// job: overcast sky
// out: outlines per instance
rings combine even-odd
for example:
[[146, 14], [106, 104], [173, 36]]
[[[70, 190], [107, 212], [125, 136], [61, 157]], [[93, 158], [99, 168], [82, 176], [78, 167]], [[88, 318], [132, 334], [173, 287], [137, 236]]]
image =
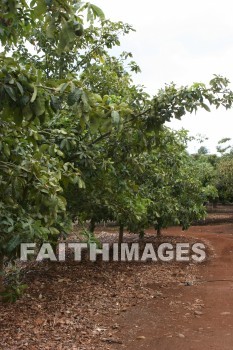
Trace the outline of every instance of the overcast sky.
[[[122, 51], [129, 51], [133, 53], [135, 61], [141, 66], [142, 73], [135, 78], [135, 82], [144, 85], [149, 93], [154, 94], [167, 83], [174, 82], [178, 85], [189, 85], [195, 82], [209, 83], [215, 73], [225, 76], [233, 83], [233, 2], [229, 0], [197, 0], [193, 1], [181, 0], [146, 0], [142, 1], [132, 0], [92, 0], [93, 3], [99, 6], [104, 10], [106, 17], [116, 21], [121, 20], [133, 25], [136, 31], [122, 39]], [[191, 135], [202, 134], [210, 139], [203, 144], [213, 153], [217, 142], [224, 137], [232, 137], [233, 110], [227, 112], [222, 108], [221, 110], [209, 112], [200, 112], [196, 115], [184, 117], [181, 122], [175, 121], [169, 124], [175, 128], [184, 128], [190, 130]], [[192, 150], [197, 149], [201, 145], [194, 145]]]

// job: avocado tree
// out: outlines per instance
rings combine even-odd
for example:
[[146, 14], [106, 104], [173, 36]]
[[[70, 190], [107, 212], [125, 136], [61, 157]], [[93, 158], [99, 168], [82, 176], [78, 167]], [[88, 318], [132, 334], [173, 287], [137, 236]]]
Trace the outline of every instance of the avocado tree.
[[206, 197], [206, 203], [209, 202], [213, 204], [213, 205], [217, 204], [217, 202], [219, 197], [218, 190], [216, 186], [217, 169], [217, 165], [219, 161], [219, 157], [217, 155], [213, 154], [204, 154], [199, 152], [196, 154], [192, 155], [197, 171], [197, 176], [200, 181], [201, 181]]
[[[53, 6], [45, 1], [31, 2], [30, 7], [26, 1], [3, 1], [1, 5], [0, 28], [0, 37], [3, 47], [3, 51], [0, 55], [1, 66], [0, 77], [0, 122], [1, 126], [0, 139], [0, 186], [1, 190], [0, 199], [0, 269], [1, 275], [0, 286], [2, 290], [2, 276], [4, 257], [15, 259], [19, 253], [19, 243], [27, 241], [43, 241], [51, 240], [63, 231], [70, 232], [71, 222], [66, 213], [66, 200], [63, 194], [65, 186], [70, 182], [78, 183], [79, 186], [83, 186], [79, 170], [71, 163], [64, 160], [64, 155], [54, 140], [62, 135], [66, 136], [67, 132], [61, 128], [52, 130], [48, 126], [57, 113], [62, 102], [63, 82], [48, 78], [45, 71], [38, 69], [39, 58], [35, 55], [31, 62], [26, 56], [31, 57], [24, 45], [31, 40], [33, 31], [38, 27], [38, 23], [47, 21], [48, 13], [58, 15], [61, 25], [61, 32], [67, 30], [63, 17], [68, 13], [72, 18], [74, 8], [70, 6], [71, 2], [60, 4], [54, 1]], [[76, 86], [70, 80], [70, 92], [66, 103], [69, 107]], [[84, 91], [80, 95], [83, 101], [80, 111], [84, 116], [87, 106]], [[97, 16], [98, 8], [88, 8], [88, 15]], [[11, 55], [6, 54], [11, 49]], [[68, 23], [70, 18], [66, 19]]]
[[159, 237], [162, 229], [171, 225], [181, 225], [183, 229], [187, 229], [193, 221], [202, 217], [205, 212], [203, 204], [204, 198], [203, 188], [201, 183], [197, 177], [195, 165], [192, 161], [191, 156], [187, 153], [186, 148], [187, 135], [185, 131], [176, 132], [172, 131], [168, 128], [163, 127], [160, 133], [159, 143], [152, 148], [150, 152], [146, 152], [141, 155], [141, 161], [145, 167], [145, 172], [138, 176], [138, 181], [140, 190], [144, 197], [148, 198], [151, 201], [148, 203], [146, 221], [141, 223], [141, 231], [146, 227], [154, 227]]
[[230, 152], [230, 154], [223, 155], [220, 159], [217, 165], [216, 174], [216, 186], [218, 190], [219, 196], [220, 201], [225, 202], [231, 202], [232, 204], [233, 198], [233, 187], [232, 183], [233, 179], [233, 156]]

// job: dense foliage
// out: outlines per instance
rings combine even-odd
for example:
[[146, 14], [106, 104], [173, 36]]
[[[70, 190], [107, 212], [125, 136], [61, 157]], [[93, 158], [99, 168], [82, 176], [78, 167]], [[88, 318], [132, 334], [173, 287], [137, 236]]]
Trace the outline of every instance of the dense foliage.
[[228, 80], [215, 75], [208, 86], [198, 82], [189, 87], [178, 87], [174, 84], [165, 86], [152, 98], [145, 93], [142, 87], [133, 84], [130, 72], [140, 71], [131, 54], [124, 51], [120, 57], [112, 57], [110, 48], [120, 44], [120, 37], [133, 30], [130, 25], [105, 19], [103, 11], [93, 4], [67, 0], [41, 0], [28, 2], [24, 0], [3, 0], [0, 6], [0, 37], [2, 48], [0, 55], [0, 251], [0, 271], [3, 267], [3, 258], [13, 259], [17, 257], [19, 244], [23, 241], [56, 241], [60, 232], [69, 233], [72, 220], [77, 219], [81, 222], [91, 221], [91, 231], [99, 220], [115, 220], [121, 228], [126, 227], [133, 232], [143, 232], [146, 227], [153, 225], [160, 232], [161, 228], [171, 224], [180, 224], [186, 229], [192, 221], [203, 216], [208, 182], [198, 176], [198, 166], [188, 154], [185, 148], [187, 137], [184, 132], [176, 133], [163, 125], [167, 122], [202, 108], [209, 111], [211, 104], [217, 108], [221, 105], [228, 109], [232, 106], [233, 94], [228, 88]]

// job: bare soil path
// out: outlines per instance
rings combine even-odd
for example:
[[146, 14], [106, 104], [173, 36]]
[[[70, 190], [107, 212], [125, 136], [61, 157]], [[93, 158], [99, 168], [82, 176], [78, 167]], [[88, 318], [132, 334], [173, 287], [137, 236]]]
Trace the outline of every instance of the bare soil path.
[[[169, 228], [164, 234], [163, 239], [173, 242], [190, 242], [205, 241], [210, 248], [208, 261], [201, 264], [153, 263], [149, 264], [127, 263], [91, 263], [87, 261], [78, 264], [71, 261], [60, 263], [28, 263], [23, 269], [24, 282], [28, 284], [28, 289], [25, 295], [14, 304], [0, 304], [0, 350], [151, 350], [205, 350], [212, 349], [233, 350], [233, 222], [227, 218], [227, 223], [192, 227], [185, 233], [178, 228]], [[111, 236], [111, 230], [102, 233], [104, 239], [117, 239], [116, 230], [114, 227]], [[224, 221], [226, 214], [217, 212], [218, 219]], [[125, 239], [138, 239], [130, 235], [125, 235]], [[147, 239], [157, 239], [153, 236], [147, 235]], [[212, 220], [216, 220], [215, 213]]]
[[[119, 345], [116, 344], [111, 348], [116, 349], [138, 350], [142, 349], [155, 350], [173, 350], [186, 349], [200, 350], [217, 349], [228, 350], [233, 349], [233, 224], [229, 223], [220, 225], [199, 226], [193, 227], [188, 231], [188, 235], [209, 242], [213, 249], [214, 254], [206, 263], [199, 266], [197, 280], [200, 281], [190, 285], [178, 284], [172, 284], [162, 289], [163, 299], [152, 299], [131, 309], [122, 315], [116, 320], [119, 325], [119, 338], [122, 339], [123, 344]], [[178, 228], [169, 228], [165, 234], [181, 236], [184, 233]], [[157, 291], [158, 287], [155, 282], [154, 287]]]

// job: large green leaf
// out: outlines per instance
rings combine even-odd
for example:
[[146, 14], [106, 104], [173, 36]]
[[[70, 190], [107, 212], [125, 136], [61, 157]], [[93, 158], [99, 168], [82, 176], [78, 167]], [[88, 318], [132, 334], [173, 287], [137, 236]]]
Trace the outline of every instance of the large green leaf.
[[45, 112], [45, 101], [43, 97], [39, 97], [39, 95], [34, 102], [30, 104], [34, 115], [36, 116], [34, 117], [38, 117], [44, 114]]
[[95, 18], [99, 18], [102, 22], [105, 18], [105, 16], [103, 11], [97, 6], [93, 4], [90, 4], [90, 7], [93, 12]]
[[83, 93], [82, 90], [81, 90], [77, 88], [73, 92], [69, 93], [67, 100], [67, 104], [70, 106], [73, 106], [74, 104], [79, 102]]
[[16, 102], [17, 100], [17, 99], [14, 89], [8, 85], [5, 85], [4, 88], [6, 92], [11, 99]]

